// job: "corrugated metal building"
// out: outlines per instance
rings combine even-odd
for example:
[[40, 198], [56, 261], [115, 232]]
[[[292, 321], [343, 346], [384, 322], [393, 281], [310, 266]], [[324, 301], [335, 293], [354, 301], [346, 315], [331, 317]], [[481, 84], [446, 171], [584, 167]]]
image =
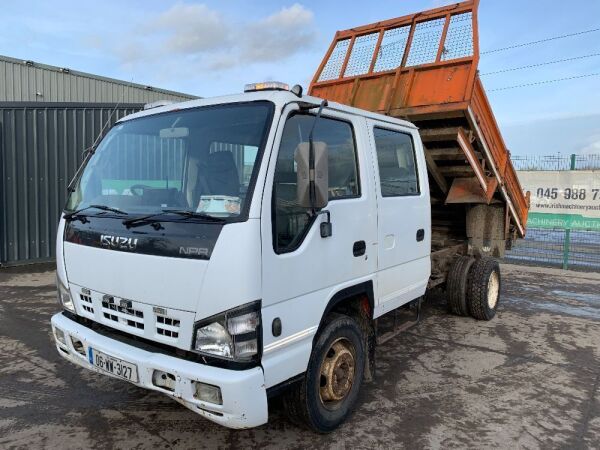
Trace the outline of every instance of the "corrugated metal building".
[[144, 104], [161, 100], [182, 101], [197, 97], [189, 95], [145, 86], [41, 64], [0, 56], [0, 266], [53, 260], [55, 255], [55, 240], [58, 218], [66, 199], [66, 188], [81, 162], [84, 150], [91, 146], [105, 124], [142, 109]]
[[137, 103], [144, 104], [159, 100], [181, 101], [196, 97], [190, 95], [90, 74], [38, 63], [32, 61], [16, 59], [0, 55], [0, 102], [74, 102], [97, 103]]

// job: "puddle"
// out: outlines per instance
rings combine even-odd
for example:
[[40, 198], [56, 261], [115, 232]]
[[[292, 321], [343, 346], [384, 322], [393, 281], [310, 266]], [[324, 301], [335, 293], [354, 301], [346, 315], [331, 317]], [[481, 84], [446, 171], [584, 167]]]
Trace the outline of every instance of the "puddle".
[[[534, 301], [520, 297], [504, 296], [503, 299], [505, 300], [523, 305], [524, 304], [530, 305], [534, 309], [539, 309], [563, 315], [568, 315], [587, 318], [596, 319], [600, 320], [600, 308], [598, 308], [587, 306], [578, 306], [561, 303], [542, 301]], [[598, 297], [596, 296], [590, 295], [592, 297]]]
[[577, 293], [568, 291], [556, 290], [552, 290], [551, 293], [558, 296], [576, 300], [586, 303], [596, 305], [600, 305], [600, 295], [587, 293]]

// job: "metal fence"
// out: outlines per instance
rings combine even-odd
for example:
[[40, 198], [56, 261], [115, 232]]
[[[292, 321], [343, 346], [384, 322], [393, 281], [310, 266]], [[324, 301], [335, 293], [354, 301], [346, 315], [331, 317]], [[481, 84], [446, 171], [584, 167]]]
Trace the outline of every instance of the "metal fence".
[[110, 104], [0, 103], [0, 265], [7, 265], [48, 261], [55, 258], [55, 239], [59, 215], [66, 199], [66, 188], [82, 160], [84, 150], [90, 147], [107, 122], [113, 122], [122, 117], [141, 109], [141, 104], [123, 104], [116, 107]]
[[586, 155], [567, 155], [558, 154], [556, 155], [545, 155], [523, 156], [510, 156], [516, 170], [530, 171], [534, 170], [545, 171], [580, 170], [596, 170], [600, 169], [600, 154]]
[[528, 228], [526, 238], [516, 241], [513, 245], [512, 249], [506, 252], [505, 261], [510, 262], [517, 262], [574, 269], [596, 271], [600, 270], [600, 232], [588, 230], [575, 230]]
[[[581, 230], [558, 228], [553, 229], [528, 227], [526, 237], [515, 242], [512, 248], [506, 252], [505, 260], [509, 262], [561, 267], [567, 269], [600, 271], [600, 233], [596, 230]], [[559, 154], [548, 156], [515, 156], [511, 158], [517, 171], [531, 171], [596, 170], [600, 170], [600, 155], [563, 155]]]

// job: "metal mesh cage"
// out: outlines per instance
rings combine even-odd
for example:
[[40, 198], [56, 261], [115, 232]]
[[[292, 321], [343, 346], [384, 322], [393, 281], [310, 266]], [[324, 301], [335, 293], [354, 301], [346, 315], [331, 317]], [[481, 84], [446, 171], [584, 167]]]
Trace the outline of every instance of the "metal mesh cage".
[[354, 42], [348, 62], [344, 75], [345, 76], [354, 76], [368, 73], [372, 59], [375, 47], [380, 33], [376, 32], [370, 34], [357, 37]]
[[442, 59], [443, 61], [466, 57], [473, 55], [473, 41], [472, 12], [452, 16], [449, 25], [442, 53]]
[[416, 24], [413, 37], [406, 65], [408, 67], [435, 62], [437, 55], [444, 26], [445, 18], [442, 18]]
[[385, 31], [381, 43], [374, 68], [374, 72], [379, 72], [396, 69], [401, 64], [410, 31], [410, 26], [403, 26], [405, 27], [396, 28]]
[[[396, 69], [401, 66], [404, 56], [408, 51], [405, 66], [409, 67], [436, 62], [446, 21], [446, 17], [415, 23], [412, 40], [409, 49], [408, 42], [411, 32], [411, 25], [384, 30], [373, 68], [373, 73], [377, 73]], [[341, 77], [350, 77], [368, 74], [381, 31], [374, 31], [366, 35], [356, 36], [343, 74], [341, 73], [351, 41], [350, 37], [337, 42], [317, 81], [324, 81], [337, 79]], [[445, 61], [474, 55], [473, 16], [472, 11], [451, 16], [449, 20], [447, 33], [441, 49], [441, 60]]]
[[322, 81], [335, 79], [339, 78], [341, 69], [344, 62], [345, 58], [349, 45], [350, 41], [349, 39], [345, 39], [337, 42], [330, 56], [321, 73], [318, 81]]

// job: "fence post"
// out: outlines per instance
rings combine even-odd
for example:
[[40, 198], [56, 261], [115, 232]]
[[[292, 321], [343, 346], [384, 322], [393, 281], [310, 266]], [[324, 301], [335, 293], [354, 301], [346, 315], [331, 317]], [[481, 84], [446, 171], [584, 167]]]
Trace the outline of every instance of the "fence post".
[[572, 229], [569, 228], [565, 229], [565, 233], [563, 249], [563, 264], [562, 268], [565, 270], [569, 269], [568, 268], [569, 255], [570, 245], [570, 234], [571, 230]]
[[[569, 224], [565, 230], [565, 233], [563, 249], [563, 268], [564, 270], [568, 269], [569, 256], [570, 248], [570, 238], [571, 230]], [[571, 153], [570, 162], [570, 170], [575, 170], [576, 162], [576, 155]]]

